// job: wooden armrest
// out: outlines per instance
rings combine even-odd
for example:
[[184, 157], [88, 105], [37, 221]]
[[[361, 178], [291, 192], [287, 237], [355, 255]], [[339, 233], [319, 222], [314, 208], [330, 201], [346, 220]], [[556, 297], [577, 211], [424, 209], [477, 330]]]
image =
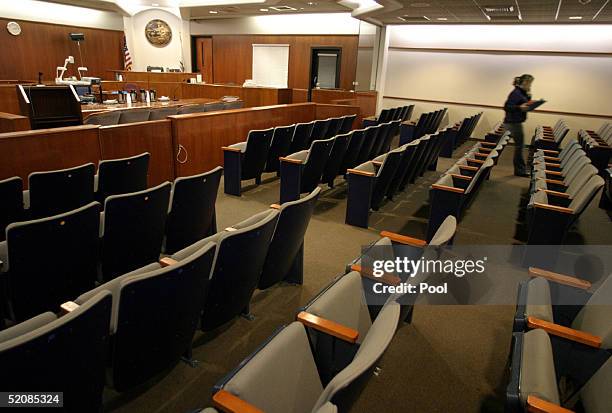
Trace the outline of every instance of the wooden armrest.
[[446, 191], [459, 193], [463, 193], [465, 192], [464, 189], [460, 188], [451, 187], [446, 185], [437, 184], [433, 184], [432, 183], [431, 188]]
[[496, 147], [497, 145], [496, 143], [490, 142], [483, 142], [485, 141], [481, 142], [481, 145], [486, 146]]
[[479, 159], [467, 158], [468, 161], [474, 162], [482, 164], [484, 164], [485, 161]]
[[240, 152], [242, 151], [238, 148], [233, 148], [224, 146], [221, 148], [223, 151], [236, 152]]
[[559, 167], [561, 167], [560, 163], [556, 163], [546, 162], [544, 163], [545, 167], [561, 168]]
[[528, 316], [528, 328], [539, 328], [544, 330], [550, 334], [584, 344], [591, 347], [600, 348], [602, 342], [602, 338], [588, 333], [563, 326], [533, 317]]
[[470, 181], [472, 178], [473, 177], [459, 174], [449, 174], [454, 178], [461, 179]]
[[555, 196], [565, 198], [570, 198], [570, 195], [566, 193], [556, 191], [552, 190], [544, 189], [540, 189], [540, 191], [544, 191], [544, 192], [553, 196]]
[[278, 204], [272, 204], [271, 203], [270, 208], [279, 210], [282, 207]]
[[567, 187], [567, 185], [562, 181], [561, 180], [545, 179], [545, 182], [551, 184], [557, 185], [565, 187]]
[[427, 245], [427, 242], [423, 240], [391, 232], [387, 231], [381, 231], [379, 236], [389, 238], [391, 241], [403, 244], [408, 245], [419, 247], [423, 247]]
[[350, 343], [355, 343], [359, 334], [357, 330], [351, 328], [327, 319], [303, 311], [298, 314], [297, 319], [305, 325]]
[[562, 173], [558, 171], [555, 171], [545, 170], [546, 175], [547, 174], [559, 176], [562, 176]]
[[585, 290], [591, 289], [591, 284], [589, 281], [574, 277], [550, 271], [535, 267], [529, 267], [529, 275], [532, 277], [541, 277], [554, 282]]
[[384, 163], [381, 161], [373, 161], [375, 160], [371, 161], [372, 163], [373, 164], [377, 166], [380, 166]]
[[478, 150], [484, 152], [485, 154], [489, 154], [493, 149], [489, 148], [485, 148], [481, 147], [479, 148], [478, 149]]
[[167, 267], [178, 263], [179, 262], [169, 257], [164, 257], [159, 260], [159, 264], [163, 267]]
[[565, 408], [558, 405], [539, 398], [533, 395], [528, 395], [527, 400], [527, 411], [530, 413], [574, 413], [573, 411]]
[[534, 206], [538, 208], [546, 209], [562, 213], [571, 214], [575, 213], [572, 209], [564, 207], [549, 204], [545, 204], [537, 202], [536, 203], [535, 201]]
[[555, 154], [559, 154], [559, 151], [553, 150], [549, 150], [546, 149], [542, 150], [544, 153]]
[[547, 161], [553, 161], [560, 164], [561, 160], [561, 159], [557, 157], [545, 156], [544, 155], [544, 160]]
[[359, 175], [374, 177], [376, 174], [372, 172], [363, 171], [354, 169], [349, 169], [348, 168], [347, 173]]
[[552, 138], [546, 137], [541, 137], [540, 139], [545, 141], [554, 142], [556, 141]]
[[79, 304], [76, 303], [72, 301], [68, 301], [60, 305], [60, 313], [61, 315], [65, 315], [79, 308]]
[[478, 152], [473, 152], [474, 156], [482, 158], [486, 158], [490, 155], [487, 154], [483, 154]]
[[480, 169], [477, 167], [466, 165], [460, 165], [459, 168], [462, 169], [473, 171], [477, 171]]
[[212, 399], [215, 406], [216, 407], [227, 413], [265, 413], [256, 407], [225, 390], [220, 390], [214, 394]]
[[366, 278], [392, 286], [398, 286], [401, 282], [398, 276], [390, 275], [386, 273], [381, 276], [376, 276], [369, 271], [356, 264], [351, 264], [351, 271], [355, 271], [360, 273], [362, 277]]
[[302, 164], [303, 162], [302, 160], [289, 158], [285, 157], [279, 157], [279, 161], [284, 162], [292, 163], [297, 164]]

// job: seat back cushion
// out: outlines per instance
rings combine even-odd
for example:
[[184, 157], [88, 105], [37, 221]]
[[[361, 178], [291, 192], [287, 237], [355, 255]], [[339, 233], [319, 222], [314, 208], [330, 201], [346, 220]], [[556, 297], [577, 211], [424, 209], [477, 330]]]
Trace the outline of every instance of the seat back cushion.
[[524, 334], [522, 355], [520, 369], [520, 382], [519, 386], [521, 402], [526, 405], [528, 395], [532, 395], [555, 404], [560, 404], [552, 349], [551, 343], [547, 333], [543, 330], [539, 329], [534, 329]]
[[609, 358], [591, 378], [584, 387], [580, 390], [580, 396], [585, 412], [592, 413], [607, 413], [612, 411], [612, 391], [610, 391], [610, 385], [612, 382], [612, 358]]
[[299, 322], [293, 322], [281, 331], [246, 363], [240, 369], [225, 385], [224, 389], [267, 413], [310, 413], [323, 389], [311, 351], [305, 329]]
[[147, 188], [147, 180], [150, 155], [148, 152], [133, 157], [118, 159], [104, 160], [99, 163], [98, 176], [98, 200], [103, 203], [105, 198], [111, 195], [123, 194], [140, 191]]
[[352, 362], [334, 377], [327, 385], [315, 405], [316, 409], [328, 402], [336, 404], [334, 396], [345, 397], [338, 395], [340, 391], [345, 390], [347, 397], [350, 393], [349, 386], [361, 376], [369, 371], [380, 358], [387, 348], [391, 341], [394, 335], [398, 325], [400, 313], [400, 305], [396, 302], [390, 302], [383, 307], [364, 340], [361, 344]]
[[264, 169], [267, 159], [273, 133], [273, 128], [263, 130], [254, 130], [250, 131], [247, 140], [246, 149], [242, 161], [242, 180], [257, 178], [260, 176]]
[[540, 277], [535, 277], [527, 283], [527, 297], [525, 311], [525, 315], [538, 318], [550, 322], [554, 322], [552, 307], [551, 295], [549, 282], [545, 279]]
[[593, 334], [602, 338], [602, 348], [608, 349], [612, 349], [612, 274], [608, 276], [593, 294], [586, 304], [577, 315], [572, 324], [572, 328]]
[[7, 225], [14, 222], [21, 221], [23, 216], [23, 194], [22, 189], [23, 183], [21, 177], [13, 177], [4, 180], [0, 180], [0, 241], [5, 240], [5, 230]]

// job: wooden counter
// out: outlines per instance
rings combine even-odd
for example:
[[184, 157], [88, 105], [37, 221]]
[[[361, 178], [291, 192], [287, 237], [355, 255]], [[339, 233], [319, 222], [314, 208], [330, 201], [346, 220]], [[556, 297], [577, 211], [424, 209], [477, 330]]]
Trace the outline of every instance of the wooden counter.
[[132, 103], [129, 107], [126, 103], [120, 104], [84, 104], [81, 106], [81, 110], [85, 118], [93, 113], [97, 113], [118, 110], [124, 110], [144, 108], [156, 108], [182, 106], [192, 104], [202, 104], [216, 102], [219, 100], [204, 98], [198, 98], [196, 99], [182, 99], [174, 101], [160, 102], [158, 101], [148, 104], [141, 102]]
[[182, 98], [199, 98], [204, 97], [217, 99], [223, 96], [238, 96], [244, 103], [244, 107], [248, 107], [265, 106], [291, 103], [292, 95], [291, 89], [284, 89], [260, 87], [249, 87], [209, 84], [189, 84], [185, 83], [182, 87]]

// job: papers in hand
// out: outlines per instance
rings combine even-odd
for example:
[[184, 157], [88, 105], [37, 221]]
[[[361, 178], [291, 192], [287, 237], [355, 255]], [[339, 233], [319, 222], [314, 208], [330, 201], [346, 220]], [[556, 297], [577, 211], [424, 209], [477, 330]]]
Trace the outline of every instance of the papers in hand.
[[526, 102], [528, 107], [528, 111], [531, 111], [537, 108], [546, 102], [546, 100], [542, 99], [538, 99], [540, 100], [531, 100], [527, 102]]

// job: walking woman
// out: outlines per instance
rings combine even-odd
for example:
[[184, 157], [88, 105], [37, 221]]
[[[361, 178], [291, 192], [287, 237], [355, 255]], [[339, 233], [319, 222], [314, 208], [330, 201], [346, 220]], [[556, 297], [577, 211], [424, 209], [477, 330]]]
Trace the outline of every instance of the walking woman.
[[534, 77], [528, 74], [524, 74], [515, 78], [513, 85], [516, 87], [509, 95], [504, 105], [505, 114], [504, 125], [514, 140], [515, 144], [514, 163], [514, 175], [525, 177], [529, 176], [526, 170], [524, 155], [524, 135], [523, 124], [527, 117], [527, 112], [529, 109], [527, 103], [531, 98], [530, 90]]

